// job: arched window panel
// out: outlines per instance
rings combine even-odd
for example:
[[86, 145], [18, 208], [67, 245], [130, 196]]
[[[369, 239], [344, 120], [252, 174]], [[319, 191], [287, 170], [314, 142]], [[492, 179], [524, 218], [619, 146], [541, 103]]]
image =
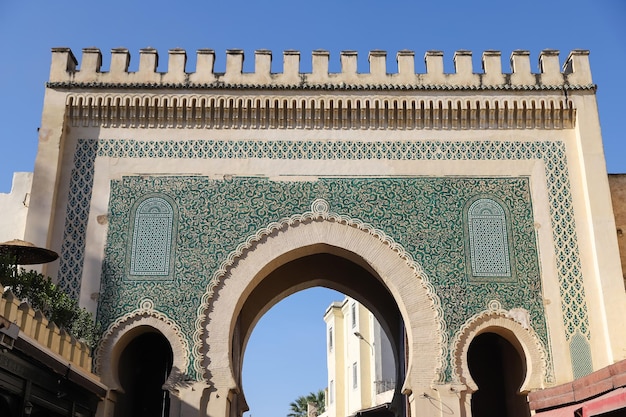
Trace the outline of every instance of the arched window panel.
[[510, 227], [508, 223], [506, 212], [502, 204], [492, 198], [480, 198], [472, 201], [466, 212], [466, 242], [468, 269], [470, 280], [479, 281], [511, 281], [515, 279], [514, 266], [511, 260], [511, 251]]
[[128, 253], [128, 274], [130, 279], [157, 280], [173, 279], [174, 248], [177, 224], [177, 214], [175, 204], [170, 199], [163, 196], [151, 196], [138, 202], [132, 210], [130, 220], [132, 241]]

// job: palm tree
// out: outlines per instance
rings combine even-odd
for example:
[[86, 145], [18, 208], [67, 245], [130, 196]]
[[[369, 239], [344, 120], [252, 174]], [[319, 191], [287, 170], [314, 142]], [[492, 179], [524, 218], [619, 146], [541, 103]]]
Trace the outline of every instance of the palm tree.
[[325, 410], [325, 390], [320, 389], [317, 393], [311, 392], [307, 397], [307, 402], [311, 404], [315, 407], [317, 411], [316, 415], [322, 414]]
[[315, 407], [317, 411], [316, 415], [322, 414], [325, 410], [325, 390], [320, 390], [316, 393], [312, 392], [305, 396], [299, 396], [294, 402], [290, 403], [290, 407], [291, 411], [286, 417], [308, 417], [308, 404], [310, 403]]

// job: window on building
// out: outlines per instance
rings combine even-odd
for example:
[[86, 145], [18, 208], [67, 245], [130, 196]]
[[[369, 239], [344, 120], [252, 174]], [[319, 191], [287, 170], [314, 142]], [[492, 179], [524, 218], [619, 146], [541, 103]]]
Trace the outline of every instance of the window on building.
[[352, 366], [352, 377], [353, 383], [352, 385], [353, 389], [359, 388], [358, 387], [358, 375], [357, 362], [354, 362]]
[[467, 212], [467, 220], [469, 247], [469, 253], [471, 268], [471, 277], [512, 277], [512, 272], [509, 251], [509, 243], [505, 211], [501, 205], [493, 199], [482, 198], [473, 202]]
[[353, 329], [356, 328], [357, 319], [356, 314], [356, 303], [353, 302], [351, 305], [351, 324]]
[[331, 351], [333, 350], [333, 328], [331, 327], [329, 327], [328, 332], [328, 350]]
[[151, 277], [156, 278], [170, 276], [172, 269], [172, 262], [173, 246], [175, 235], [175, 211], [172, 203], [163, 197], [149, 197], [140, 202], [135, 207], [131, 215], [131, 223], [133, 227], [130, 253], [129, 272], [131, 276], [137, 276], [145, 278]]
[[334, 380], [331, 380], [329, 384], [329, 404], [332, 404], [334, 401]]

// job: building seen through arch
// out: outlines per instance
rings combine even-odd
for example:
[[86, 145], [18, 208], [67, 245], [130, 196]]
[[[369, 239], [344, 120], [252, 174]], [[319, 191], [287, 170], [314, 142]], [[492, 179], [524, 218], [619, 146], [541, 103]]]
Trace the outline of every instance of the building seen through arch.
[[[454, 73], [445, 73], [441, 51], [425, 52], [425, 73], [416, 73], [415, 52], [404, 50], [395, 53], [398, 73], [387, 74], [387, 52], [370, 51], [368, 68], [357, 68], [357, 52], [340, 53], [341, 72], [329, 73], [329, 51], [313, 50], [311, 73], [301, 73], [299, 51], [283, 52], [283, 72], [271, 73], [272, 51], [255, 51], [255, 71], [243, 72], [244, 51], [228, 50], [223, 58], [207, 48], [197, 51], [196, 68], [188, 68], [184, 49], [167, 51], [167, 72], [157, 72], [158, 51], [148, 48], [140, 50], [138, 71], [129, 73], [130, 51], [114, 48], [106, 69], [99, 48], [83, 48], [80, 62], [69, 48], [53, 48], [32, 185], [22, 183], [15, 193], [29, 189], [30, 204], [17, 210], [20, 220], [3, 219], [0, 230], [58, 252], [59, 260], [44, 266], [42, 272], [98, 317], [103, 333], [93, 353], [93, 367], [84, 367], [95, 403], [84, 407], [84, 415], [125, 417], [131, 415], [238, 417], [248, 409], [241, 374], [246, 343], [261, 316], [284, 297], [309, 287], [324, 286], [340, 291], [370, 310], [388, 337], [394, 360], [393, 396], [376, 405], [377, 370], [371, 369], [371, 394], [359, 391], [360, 408], [347, 406], [335, 416], [388, 414], [417, 417], [510, 415], [612, 412], [622, 407], [626, 353], [626, 297], [619, 253], [624, 234], [613, 210], [588, 51], [541, 51], [534, 72], [529, 51], [514, 50], [506, 67], [499, 51], [482, 52], [482, 69], [473, 68], [471, 51], [454, 53]], [[43, 399], [23, 384], [11, 391], [1, 381], [16, 380], [15, 362], [0, 361], [0, 407], [11, 410], [29, 402], [40, 408]], [[329, 392], [348, 392], [368, 361], [344, 363], [343, 388], [336, 373]], [[378, 340], [361, 327], [343, 334], [361, 356]], [[350, 319], [349, 303], [347, 312], [329, 309], [329, 324]], [[69, 340], [70, 350], [57, 349], [56, 363], [61, 363], [81, 346]], [[225, 73], [213, 71], [217, 59], [225, 59]], [[11, 195], [8, 205], [19, 205], [25, 198]]]
[[344, 300], [335, 302], [329, 306], [324, 315], [327, 338], [326, 342], [328, 378], [328, 384], [326, 390], [326, 410], [322, 417], [330, 417], [351, 415], [366, 409], [386, 411], [394, 407], [402, 408], [403, 403], [393, 402], [398, 372], [403, 373], [404, 359], [400, 356], [400, 363], [396, 364], [391, 343], [381, 326], [372, 313], [356, 300], [346, 296]]

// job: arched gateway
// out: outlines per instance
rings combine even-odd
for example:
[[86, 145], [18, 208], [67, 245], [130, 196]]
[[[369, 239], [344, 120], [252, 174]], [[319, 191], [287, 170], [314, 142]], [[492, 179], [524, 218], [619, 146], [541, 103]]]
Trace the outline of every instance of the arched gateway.
[[[322, 286], [335, 289], [362, 301], [379, 319], [392, 341], [397, 362], [403, 363], [404, 335], [401, 330], [405, 324], [409, 360], [398, 379], [405, 377], [402, 390], [405, 395], [429, 390], [432, 383], [438, 380], [444, 349], [443, 324], [438, 308], [438, 302], [421, 270], [407, 255], [403, 248], [386, 237], [382, 232], [326, 211], [328, 206], [315, 202], [312, 212], [291, 223], [278, 224], [258, 241], [254, 242], [233, 263], [220, 282], [212, 288], [209, 299], [206, 331], [202, 333], [205, 356], [203, 362], [209, 380], [217, 389], [216, 396], [230, 399], [240, 393], [243, 350], [255, 324], [270, 307], [283, 298], [299, 290], [314, 286]], [[210, 407], [224, 408], [222, 404], [208, 402]]]
[[[239, 417], [247, 407], [241, 381], [242, 358], [249, 336], [261, 316], [282, 298], [313, 285], [334, 288], [358, 300], [373, 312], [389, 337], [398, 367], [392, 412], [399, 416], [482, 416], [502, 385], [515, 407], [501, 403], [500, 411], [525, 416], [526, 393], [572, 380], [610, 364], [626, 344], [621, 328], [626, 306], [622, 296], [616, 241], [605, 238], [614, 232], [594, 92], [586, 51], [572, 51], [561, 70], [557, 51], [544, 51], [539, 55], [540, 73], [532, 74], [528, 51], [514, 51], [510, 73], [503, 73], [499, 51], [482, 54], [483, 73], [473, 73], [471, 52], [459, 51], [454, 56], [455, 73], [445, 75], [441, 52], [425, 53], [426, 73], [416, 75], [414, 52], [398, 51], [398, 74], [386, 73], [386, 52], [371, 51], [369, 72], [358, 73], [356, 52], [341, 53], [341, 73], [328, 73], [329, 53], [313, 51], [311, 73], [300, 73], [298, 51], [285, 51], [283, 73], [270, 73], [272, 53], [256, 51], [254, 73], [243, 73], [243, 50], [227, 50], [226, 73], [214, 73], [215, 52], [198, 50], [196, 72], [185, 72], [186, 52], [177, 48], [169, 51], [168, 72], [156, 73], [157, 50], [141, 49], [138, 72], [128, 72], [130, 53], [121, 47], [112, 51], [110, 71], [101, 70], [102, 54], [97, 48], [84, 48], [81, 66], [68, 48], [54, 48], [24, 239], [60, 252], [60, 261], [44, 271], [97, 316], [105, 331], [95, 352], [95, 371], [109, 390], [98, 406], [99, 416], [137, 415]], [[497, 356], [495, 371], [484, 372]]]

